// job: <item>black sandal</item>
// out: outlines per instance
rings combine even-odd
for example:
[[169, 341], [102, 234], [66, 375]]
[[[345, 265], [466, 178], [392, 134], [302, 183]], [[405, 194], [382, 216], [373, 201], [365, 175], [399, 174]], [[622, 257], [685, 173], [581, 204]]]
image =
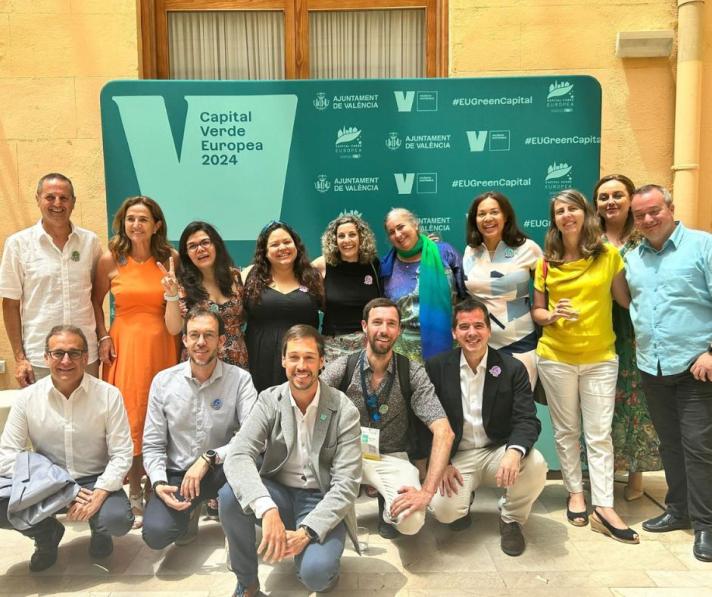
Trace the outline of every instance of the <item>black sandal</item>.
[[566, 512], [567, 518], [570, 524], [577, 527], [583, 527], [588, 525], [589, 520], [589, 516], [587, 510], [580, 512], [575, 512], [570, 510], [569, 507], [571, 496], [567, 497], [566, 506], [567, 510]]
[[631, 544], [639, 544], [639, 537], [638, 533], [629, 527], [622, 529], [617, 528], [613, 526], [594, 508], [591, 517], [591, 524], [592, 530], [610, 537], [620, 542]]

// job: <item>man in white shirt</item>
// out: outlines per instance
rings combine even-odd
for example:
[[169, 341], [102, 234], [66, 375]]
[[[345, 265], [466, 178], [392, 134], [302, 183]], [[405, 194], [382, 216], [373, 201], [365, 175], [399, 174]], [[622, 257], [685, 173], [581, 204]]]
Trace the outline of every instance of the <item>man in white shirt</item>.
[[521, 528], [526, 522], [534, 502], [542, 491], [546, 480], [547, 464], [543, 457], [533, 446], [539, 435], [541, 426], [537, 416], [527, 370], [521, 362], [506, 354], [487, 346], [491, 333], [489, 315], [485, 304], [469, 297], [453, 307], [453, 337], [460, 347], [429, 359], [426, 368], [455, 433], [450, 462], [442, 478], [440, 489], [431, 502], [431, 511], [440, 522], [450, 523], [452, 530], [462, 530], [472, 524], [469, 512], [472, 494], [480, 485], [506, 488], [500, 519], [501, 548], [506, 555], [518, 556], [525, 550], [525, 543]]
[[15, 358], [15, 377], [22, 388], [49, 374], [44, 358], [44, 339], [49, 330], [56, 325], [74, 325], [82, 330], [89, 343], [87, 372], [97, 377], [99, 363], [94, 309], [91, 300], [91, 291], [96, 263], [102, 251], [97, 235], [74, 225], [70, 220], [76, 201], [72, 182], [65, 176], [58, 173], [51, 173], [42, 177], [37, 185], [36, 200], [42, 217], [35, 225], [14, 234], [6, 240], [0, 265], [0, 297], [2, 297], [3, 319]]
[[229, 443], [237, 430], [243, 425], [258, 398], [250, 374], [243, 369], [219, 360], [218, 353], [226, 339], [224, 323], [219, 315], [207, 309], [195, 307], [185, 316], [183, 341], [190, 359], [156, 374], [151, 386], [143, 440], [143, 465], [154, 487], [154, 496], [147, 505], [143, 519], [143, 539], [152, 549], [161, 549], [174, 542], [183, 545], [195, 540], [201, 504], [204, 500], [215, 498], [218, 491], [226, 482], [223, 466]]
[[[53, 327], [46, 339], [45, 358], [50, 375], [22, 391], [11, 410], [0, 441], [0, 476], [12, 477], [17, 454], [24, 451], [29, 442], [35, 451], [66, 470], [82, 488], [67, 512], [67, 520], [89, 521], [92, 533], [89, 550], [93, 558], [105, 558], [113, 552], [112, 536], [122, 536], [130, 530], [134, 519], [123, 485], [123, 480], [131, 465], [133, 449], [128, 421], [121, 394], [116, 388], [85, 373], [88, 361], [87, 342], [82, 330], [73, 326], [64, 325]], [[21, 533], [35, 540], [36, 549], [30, 561], [30, 570], [39, 571], [52, 566], [57, 559], [58, 545], [64, 533], [64, 526], [52, 516]], [[0, 527], [10, 528], [7, 518], [8, 499], [0, 499]]]
[[[254, 410], [229, 447], [225, 468], [228, 484], [219, 491], [220, 519], [228, 539], [231, 563], [239, 582], [234, 595], [252, 597], [259, 594], [258, 553], [268, 562], [274, 562], [294, 556], [299, 580], [311, 591], [326, 591], [336, 583], [347, 532], [358, 550], [354, 504], [361, 480], [361, 464], [359, 412], [344, 394], [319, 382], [319, 372], [324, 363], [324, 340], [312, 326], [296, 324], [285, 333], [282, 345], [282, 362], [288, 382], [262, 391]], [[262, 524], [262, 542], [255, 548], [255, 521]]]

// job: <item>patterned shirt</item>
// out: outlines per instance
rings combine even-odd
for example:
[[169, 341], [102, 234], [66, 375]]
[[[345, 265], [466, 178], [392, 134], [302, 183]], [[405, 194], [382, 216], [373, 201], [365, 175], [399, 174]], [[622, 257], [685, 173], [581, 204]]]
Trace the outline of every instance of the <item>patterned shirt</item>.
[[[380, 429], [380, 452], [386, 454], [396, 452], [406, 452], [409, 447], [409, 414], [401, 390], [397, 373], [395, 369], [395, 359], [391, 358], [384, 376], [375, 393], [379, 396], [379, 405], [387, 405], [387, 411], [381, 414], [381, 421], [374, 422], [370, 419], [363, 395], [361, 381], [361, 360], [358, 364], [345, 393], [359, 409], [362, 427], [372, 427]], [[413, 361], [409, 361], [409, 378], [412, 392], [410, 406], [416, 416], [427, 425], [441, 418], [446, 418], [446, 414], [436, 394], [433, 386], [423, 366]], [[344, 356], [328, 364], [321, 375], [322, 382], [338, 390], [346, 372], [348, 356]], [[365, 376], [366, 385], [370, 390], [373, 372], [367, 359], [365, 359]], [[392, 387], [389, 396], [382, 396], [383, 389], [392, 382]]]
[[474, 248], [466, 246], [463, 260], [463, 268], [467, 292], [487, 305], [492, 321], [492, 334], [489, 344], [493, 347], [499, 349], [521, 344], [515, 352], [523, 352], [535, 349], [537, 337], [530, 311], [530, 282], [538, 259], [542, 257], [542, 252], [538, 245], [528, 238], [520, 247], [511, 247], [500, 241], [492, 258], [484, 244]]

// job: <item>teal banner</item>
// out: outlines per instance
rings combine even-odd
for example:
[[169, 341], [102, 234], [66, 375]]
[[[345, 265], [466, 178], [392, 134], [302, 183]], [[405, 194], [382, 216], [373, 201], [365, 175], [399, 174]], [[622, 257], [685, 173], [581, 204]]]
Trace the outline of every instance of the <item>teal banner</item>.
[[176, 240], [186, 224], [198, 218], [216, 224], [238, 265], [250, 262], [256, 236], [267, 221], [280, 219], [292, 225], [302, 236], [312, 258], [320, 253], [319, 238], [327, 222], [343, 212], [357, 212], [372, 224], [382, 254], [388, 247], [381, 223], [390, 207], [405, 206], [420, 216], [423, 230], [434, 232], [460, 250], [464, 247], [464, 215], [473, 198], [486, 190], [498, 189], [510, 197], [525, 233], [541, 243], [548, 223], [548, 198], [559, 190], [573, 186], [588, 194], [599, 175], [601, 95], [599, 82], [587, 76], [510, 78], [381, 80], [205, 81], [117, 81], [107, 84], [100, 94], [109, 221], [124, 198], [142, 193], [157, 200], [166, 214], [169, 238]]
[[[329, 221], [344, 212], [356, 212], [372, 224], [382, 255], [389, 248], [381, 222], [391, 207], [406, 207], [417, 214], [425, 231], [434, 232], [463, 252], [465, 241], [465, 214], [474, 197], [488, 190], [500, 190], [512, 200], [521, 228], [541, 245], [548, 223], [548, 199], [558, 191], [573, 186], [588, 195], [599, 176], [601, 101], [601, 87], [593, 77], [563, 76], [520, 78], [300, 81], [114, 81], [102, 89], [101, 100], [108, 222], [126, 197], [143, 193], [158, 201], [166, 215], [169, 238], [176, 241], [187, 223], [200, 218], [218, 227], [237, 265], [250, 263], [256, 238], [265, 223], [279, 219], [291, 224], [301, 235], [312, 259], [320, 254], [320, 236]], [[547, 411], [538, 406], [544, 430], [537, 445], [553, 470], [558, 467]]]

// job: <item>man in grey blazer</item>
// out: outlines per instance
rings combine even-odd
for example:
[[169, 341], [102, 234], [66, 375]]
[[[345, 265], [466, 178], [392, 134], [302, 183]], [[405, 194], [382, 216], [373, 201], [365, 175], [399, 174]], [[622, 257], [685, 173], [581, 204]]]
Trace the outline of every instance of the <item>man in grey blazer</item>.
[[[238, 579], [235, 595], [253, 597], [259, 593], [258, 553], [268, 562], [274, 562], [294, 556], [299, 580], [311, 591], [326, 591], [336, 583], [347, 532], [357, 550], [355, 503], [361, 479], [360, 419], [358, 411], [344, 394], [319, 382], [319, 373], [324, 363], [324, 346], [322, 337], [312, 326], [296, 324], [286, 332], [282, 345], [282, 363], [289, 381], [262, 391], [250, 415], [229, 446], [224, 468], [228, 483], [219, 492], [220, 519], [229, 543], [231, 565]], [[260, 520], [262, 528], [262, 542], [255, 549], [255, 523]]]

